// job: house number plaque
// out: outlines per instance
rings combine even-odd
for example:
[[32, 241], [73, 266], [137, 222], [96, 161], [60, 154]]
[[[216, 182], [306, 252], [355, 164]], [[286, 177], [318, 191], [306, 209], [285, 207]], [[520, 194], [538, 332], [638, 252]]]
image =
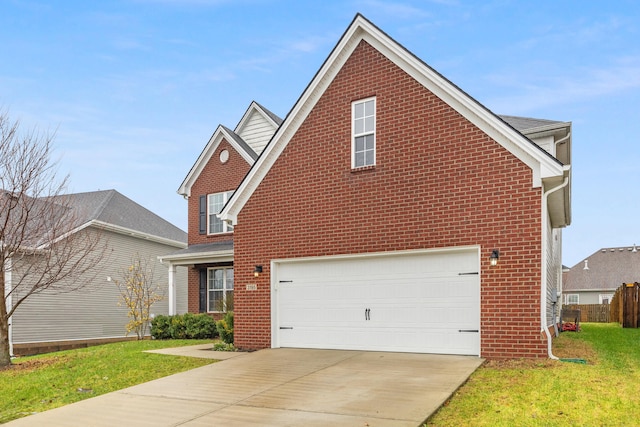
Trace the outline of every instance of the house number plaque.
[[246, 290], [249, 291], [253, 291], [257, 290], [257, 285], [255, 284], [247, 284], [246, 286]]

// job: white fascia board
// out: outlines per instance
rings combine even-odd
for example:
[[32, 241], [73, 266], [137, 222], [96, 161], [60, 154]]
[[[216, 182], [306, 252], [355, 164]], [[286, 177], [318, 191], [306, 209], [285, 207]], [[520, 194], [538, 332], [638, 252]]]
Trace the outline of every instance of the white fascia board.
[[[113, 232], [124, 235], [135, 237], [140, 239], [147, 240], [179, 248], [187, 248], [187, 243], [150, 234], [112, 224], [97, 220], [91, 220], [79, 226], [57, 238], [52, 244], [57, 242], [69, 236], [92, 226], [99, 229]], [[48, 245], [43, 245], [33, 248], [25, 248], [28, 250], [37, 251], [46, 249]]]
[[228, 250], [226, 251], [215, 251], [187, 254], [183, 254], [160, 256], [158, 258], [161, 263], [167, 262], [172, 265], [187, 265], [207, 263], [215, 261], [216, 262], [220, 262], [233, 261], [234, 257], [234, 250]]
[[91, 222], [86, 224], [83, 228], [90, 226], [103, 230], [114, 232], [120, 234], [137, 238], [167, 245], [182, 249], [188, 246], [186, 242], [178, 241], [171, 239], [161, 237], [131, 229], [96, 220], [92, 220]]
[[304, 92], [246, 177], [218, 217], [236, 224], [238, 214], [319, 99], [358, 45], [363, 39], [428, 89], [530, 167], [532, 171], [532, 185], [539, 188], [542, 184], [542, 179], [553, 176], [562, 175], [562, 165], [530, 141], [432, 69], [360, 15], [359, 14], [345, 33]]
[[246, 151], [236, 143], [235, 139], [223, 128], [220, 124], [213, 134], [205, 147], [187, 175], [177, 191], [178, 194], [186, 197], [190, 197], [191, 187], [205, 167], [217, 149], [223, 139], [226, 139], [227, 142], [234, 147], [235, 151], [238, 152], [249, 165], [253, 164], [254, 161]]
[[253, 111], [255, 111], [267, 120], [270, 125], [275, 129], [279, 126], [254, 100], [251, 104], [236, 127], [233, 131], [239, 134], [241, 129], [245, 126], [247, 121], [249, 120]]

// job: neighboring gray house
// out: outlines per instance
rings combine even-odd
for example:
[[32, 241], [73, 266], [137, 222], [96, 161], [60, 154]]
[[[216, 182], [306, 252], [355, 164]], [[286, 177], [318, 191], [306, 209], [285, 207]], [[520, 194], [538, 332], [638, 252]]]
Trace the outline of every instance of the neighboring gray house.
[[627, 247], [602, 248], [574, 266], [564, 273], [563, 294], [563, 304], [595, 304], [610, 303], [615, 291], [624, 283], [640, 282], [640, 253], [637, 247], [635, 245]]
[[167, 298], [152, 307], [152, 314], [168, 314], [171, 303], [175, 312], [182, 313], [187, 311], [187, 271], [176, 273], [172, 279], [180, 285], [171, 302], [169, 298], [169, 280], [167, 267], [161, 265], [158, 256], [186, 247], [187, 237], [185, 232], [114, 190], [106, 190], [67, 195], [80, 220], [75, 233], [101, 233], [108, 246], [108, 260], [90, 275], [94, 278], [91, 285], [78, 291], [61, 294], [46, 292], [32, 295], [18, 308], [10, 320], [10, 341], [14, 354], [23, 355], [81, 346], [91, 343], [99, 343], [120, 340], [126, 338], [127, 308], [118, 305], [119, 293], [114, 283], [106, 278], [121, 279], [123, 269], [131, 264], [132, 256], [137, 253], [154, 264], [154, 282], [160, 285]]

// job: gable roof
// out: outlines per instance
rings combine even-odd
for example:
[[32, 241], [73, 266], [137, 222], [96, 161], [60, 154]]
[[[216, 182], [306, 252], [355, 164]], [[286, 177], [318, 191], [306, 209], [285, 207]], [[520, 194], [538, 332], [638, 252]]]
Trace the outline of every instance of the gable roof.
[[[533, 186], [556, 187], [568, 179], [570, 169], [530, 140], [426, 64], [358, 13], [353, 21], [309, 84], [246, 176], [237, 190], [219, 215], [221, 219], [236, 223], [238, 214], [282, 152], [316, 103], [361, 41], [365, 41], [384, 55], [404, 71], [521, 160], [532, 169]], [[562, 199], [563, 211], [568, 210], [568, 205]]]
[[255, 101], [252, 102], [236, 127], [235, 132], [259, 155], [262, 151], [282, 122], [282, 119]]
[[120, 233], [179, 247], [186, 247], [187, 233], [135, 202], [115, 190], [104, 190], [92, 192], [78, 193], [59, 196], [57, 198], [64, 198], [66, 205], [71, 207], [76, 213], [78, 220], [78, 229], [92, 226]]
[[241, 156], [251, 166], [259, 155], [236, 133], [225, 126], [219, 125], [211, 137], [198, 158], [181, 184], [177, 191], [181, 196], [190, 197], [191, 188], [194, 183], [217, 149], [224, 138]]
[[185, 178], [177, 191], [181, 196], [190, 197], [191, 188], [194, 183], [215, 152], [223, 138], [238, 152], [249, 165], [253, 165], [258, 156], [258, 154], [252, 146], [243, 139], [240, 135], [255, 114], [257, 114], [266, 121], [273, 130], [268, 136], [268, 140], [283, 121], [280, 117], [253, 100], [234, 130], [220, 124], [209, 140], [207, 144]]
[[274, 127], [278, 127], [284, 121], [274, 113], [255, 101], [252, 102], [245, 112], [243, 116], [237, 125], [235, 129], [236, 132], [240, 133], [246, 123], [250, 117], [252, 113], [256, 111], [258, 112], [272, 123]]
[[566, 274], [562, 292], [581, 291], [614, 291], [624, 283], [640, 282], [640, 251], [635, 245], [626, 247], [602, 248], [572, 267]]

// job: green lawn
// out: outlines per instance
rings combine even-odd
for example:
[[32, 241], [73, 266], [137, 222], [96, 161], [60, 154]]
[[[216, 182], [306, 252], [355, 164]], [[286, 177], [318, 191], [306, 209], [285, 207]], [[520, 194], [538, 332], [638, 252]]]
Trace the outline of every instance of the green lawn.
[[554, 341], [554, 353], [561, 358], [580, 358], [588, 360], [586, 364], [549, 361], [512, 361], [504, 362], [490, 361], [477, 370], [465, 385], [460, 388], [448, 403], [426, 423], [430, 426], [633, 426], [640, 424], [640, 329], [623, 329], [617, 324], [590, 324], [581, 324], [583, 330], [579, 333], [565, 332]]
[[162, 348], [211, 343], [211, 340], [168, 340], [164, 341], [146, 340], [144, 341], [130, 341], [16, 359], [14, 367], [0, 371], [0, 423], [64, 405], [186, 370], [212, 363], [213, 360], [144, 353], [142, 351]]

